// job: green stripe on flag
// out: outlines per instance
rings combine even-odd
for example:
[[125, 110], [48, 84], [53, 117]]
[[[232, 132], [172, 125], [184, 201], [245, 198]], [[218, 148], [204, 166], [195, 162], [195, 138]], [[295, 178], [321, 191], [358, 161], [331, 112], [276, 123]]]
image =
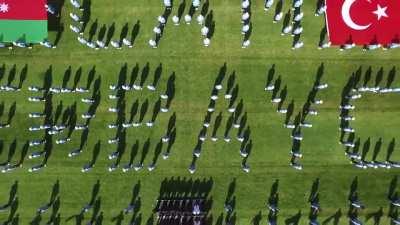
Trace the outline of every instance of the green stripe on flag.
[[0, 42], [12, 42], [23, 39], [27, 43], [37, 43], [43, 40], [48, 37], [47, 20], [0, 20]]

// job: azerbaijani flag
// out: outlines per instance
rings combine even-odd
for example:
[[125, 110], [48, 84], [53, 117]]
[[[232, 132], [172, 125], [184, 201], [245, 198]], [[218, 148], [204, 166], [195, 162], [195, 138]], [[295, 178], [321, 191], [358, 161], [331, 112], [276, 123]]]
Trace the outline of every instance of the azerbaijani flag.
[[22, 41], [28, 43], [37, 43], [44, 40], [48, 36], [47, 21], [47, 11], [45, 7], [46, 0], [0, 0], [0, 42], [7, 42]]

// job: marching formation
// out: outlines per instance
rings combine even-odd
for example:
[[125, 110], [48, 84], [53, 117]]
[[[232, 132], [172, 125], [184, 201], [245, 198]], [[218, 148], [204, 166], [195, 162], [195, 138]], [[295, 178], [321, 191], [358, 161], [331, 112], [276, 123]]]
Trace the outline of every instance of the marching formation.
[[82, 4], [77, 0], [70, 0], [71, 4], [76, 11], [68, 14], [71, 20], [70, 29], [73, 33], [77, 34], [77, 39], [79, 43], [92, 49], [98, 50], [101, 49], [108, 49], [110, 44], [114, 49], [122, 49], [125, 45], [125, 47], [132, 48], [138, 34], [140, 27], [140, 22], [138, 21], [133, 27], [130, 37], [128, 35], [128, 23], [125, 24], [121, 31], [119, 40], [112, 40], [115, 32], [115, 23], [111, 24], [107, 29], [106, 25], [103, 25], [98, 32], [97, 39], [98, 40], [94, 40], [98, 27], [98, 22], [97, 20], [93, 22], [89, 30], [89, 37], [87, 38], [84, 37], [84, 32], [90, 20], [90, 4], [91, 4], [89, 0], [84, 0]]
[[[43, 103], [44, 107], [42, 112], [29, 112], [29, 118], [38, 122], [38, 125], [29, 127], [29, 131], [37, 133], [44, 130], [44, 137], [29, 141], [29, 147], [33, 149], [43, 146], [43, 150], [32, 152], [27, 158], [34, 159], [44, 157], [43, 162], [29, 169], [29, 172], [36, 172], [47, 166], [47, 164], [52, 152], [52, 142], [55, 137], [55, 145], [63, 145], [71, 142], [71, 137], [74, 132], [80, 131], [82, 136], [82, 141], [79, 147], [68, 154], [69, 158], [79, 155], [82, 151], [85, 144], [91, 119], [95, 117], [96, 111], [100, 102], [100, 91], [101, 79], [99, 76], [95, 81], [96, 70], [94, 66], [89, 72], [89, 78], [86, 86], [78, 86], [80, 77], [83, 69], [79, 68], [76, 72], [74, 83], [71, 87], [67, 86], [68, 80], [72, 73], [72, 68], [70, 67], [66, 70], [64, 76], [65, 80], [61, 86], [53, 86], [52, 81], [52, 69], [51, 67], [46, 71], [45, 80], [42, 86], [28, 86], [29, 92], [41, 94], [42, 95], [30, 96], [27, 100], [33, 103]], [[77, 102], [64, 109], [64, 105], [61, 100], [54, 111], [53, 105], [53, 98], [58, 95], [68, 95], [85, 95], [81, 99], [82, 104], [88, 105], [88, 110], [80, 116], [84, 121], [80, 122], [77, 113]], [[94, 82], [92, 92], [90, 95], [93, 80]]]
[[[123, 27], [119, 39], [113, 38], [115, 31], [115, 22], [107, 27], [104, 23], [98, 30], [99, 22], [97, 19], [91, 24], [87, 37], [84, 36], [85, 31], [91, 19], [91, 0], [69, 0], [74, 11], [69, 13], [70, 24], [68, 29], [77, 35], [77, 39], [80, 44], [93, 49], [108, 49], [109, 45], [116, 49], [122, 49], [123, 47], [132, 48], [135, 43], [140, 30], [140, 22], [138, 19], [131, 31], [131, 35], [128, 35], [129, 27], [127, 22]], [[285, 14], [284, 10], [286, 1], [280, 0], [264, 0], [264, 8], [265, 12], [270, 12], [275, 5], [273, 16], [273, 23], [276, 24], [282, 21], [281, 36], [289, 35], [293, 37], [292, 46], [293, 50], [302, 48], [305, 44], [301, 39], [304, 29], [302, 21], [306, 13], [302, 11], [303, 0], [290, 0], [290, 8]], [[209, 10], [210, 5], [209, 0], [191, 0], [189, 11], [184, 15], [186, 3], [184, 0], [180, 3], [176, 13], [171, 18], [174, 25], [178, 26], [183, 18], [185, 24], [191, 24], [193, 17], [201, 27], [200, 30], [203, 45], [206, 47], [210, 46], [215, 29], [215, 24], [213, 10]], [[342, 51], [351, 49], [361, 44], [363, 51], [369, 51], [379, 49], [385, 50], [399, 48], [400, 44], [398, 38], [394, 37], [392, 41], [383, 43], [376, 35], [369, 43], [360, 44], [357, 39], [361, 35], [357, 33], [357, 38], [353, 37], [351, 34], [356, 31], [361, 33], [367, 28], [359, 27], [354, 28], [364, 28], [352, 30], [355, 24], [348, 23], [348, 18], [343, 18], [346, 28], [350, 30], [342, 33], [349, 33], [349, 38], [339, 44], [335, 38], [335, 44]], [[153, 29], [154, 37], [149, 39], [148, 43], [153, 49], [158, 47], [171, 14], [173, 11], [174, 6], [171, 0], [163, 0], [164, 12], [157, 17], [157, 24]], [[251, 42], [250, 38], [254, 24], [251, 20], [252, 16], [251, 5], [251, 0], [241, 0], [241, 7], [242, 11], [241, 16], [242, 25], [241, 32], [243, 36], [241, 48], [248, 48]], [[325, 24], [321, 30], [318, 45], [318, 49], [323, 49], [331, 47], [331, 42], [327, 34], [334, 33], [337, 38], [339, 31], [332, 32], [328, 32], [328, 21], [337, 19], [326, 16], [327, 6], [324, 0], [316, 0], [315, 17], [325, 16], [326, 18]], [[14, 47], [31, 49], [34, 45], [21, 38], [11, 43], [0, 42], [0, 48], [7, 47], [12, 50]], [[62, 5], [47, 3], [45, 9], [49, 16], [59, 19]], [[38, 44], [48, 48], [56, 48], [56, 44], [59, 38], [58, 36], [53, 44], [46, 38]], [[378, 17], [378, 21], [386, 17], [391, 18], [386, 14], [387, 6], [379, 11], [374, 12]], [[372, 32], [367, 31], [366, 37]]]
[[292, 148], [290, 152], [291, 157], [290, 164], [294, 169], [298, 170], [302, 170], [303, 168], [299, 161], [303, 156], [301, 152], [301, 143], [303, 139], [302, 128], [312, 128], [312, 123], [305, 121], [308, 115], [314, 116], [318, 115], [318, 110], [312, 107], [323, 104], [323, 100], [316, 98], [319, 91], [327, 88], [329, 84], [321, 82], [324, 72], [324, 66], [322, 63], [317, 72], [317, 76], [313, 86], [310, 91], [306, 102], [303, 106], [300, 112], [298, 113], [293, 122], [290, 122], [294, 109], [294, 101], [292, 100], [290, 104], [288, 104], [287, 108], [283, 108], [283, 104], [284, 104], [287, 97], [287, 89], [286, 85], [281, 91], [281, 78], [279, 77], [273, 82], [275, 71], [275, 65], [273, 65], [268, 74], [266, 86], [264, 89], [265, 91], [272, 92], [271, 101], [273, 104], [277, 104], [277, 112], [286, 116], [284, 127], [291, 130]]
[[[284, 16], [283, 9], [284, 5], [284, 0], [278, 0], [276, 4], [275, 13], [273, 19], [273, 23], [279, 23], [283, 18], [283, 25], [281, 33], [282, 36], [286, 35], [290, 35], [293, 37], [292, 48], [293, 50], [301, 48], [305, 45], [300, 39], [303, 32], [303, 27], [301, 23], [304, 16], [304, 14], [301, 9], [301, 7], [303, 4], [303, 0], [293, 0], [292, 2], [291, 9]], [[266, 13], [273, 5], [275, 0], [265, 0], [265, 9]], [[293, 16], [290, 15], [293, 13]]]
[[[210, 193], [215, 185], [212, 179], [199, 179], [175, 178], [164, 178], [161, 183], [159, 195], [154, 205], [153, 213], [149, 217], [146, 224], [169, 225], [167, 224], [198, 225], [213, 224], [211, 210], [215, 204]], [[66, 217], [65, 222], [73, 220], [78, 224], [103, 224], [105, 212], [102, 208], [103, 202], [101, 196], [101, 184], [98, 179], [92, 188], [91, 195], [87, 195], [87, 200], [76, 214]], [[328, 209], [329, 205], [325, 196], [320, 193], [320, 179], [316, 179], [312, 184], [308, 198], [309, 210], [307, 221], [310, 225], [327, 224], [333, 221], [339, 222], [343, 216], [340, 207], [335, 214], [322, 220], [319, 214], [323, 209], [320, 200]], [[127, 219], [129, 225], [140, 225], [142, 221], [141, 205], [143, 204], [140, 192], [143, 184], [139, 180], [131, 189], [131, 197], [124, 201], [125, 205], [112, 220], [120, 224]], [[47, 224], [61, 224], [60, 207], [65, 198], [60, 193], [61, 186], [58, 179], [52, 187], [49, 201], [39, 206], [31, 223], [36, 224], [40, 223], [45, 215], [49, 214], [49, 220]], [[359, 214], [367, 208], [374, 210], [374, 206], [367, 207], [359, 196], [358, 178], [356, 176], [350, 185], [349, 194], [347, 198], [348, 204], [347, 220], [350, 225], [358, 225], [365, 224]], [[226, 192], [224, 207], [226, 214], [222, 213], [217, 217], [217, 224], [234, 224], [240, 215], [235, 211], [235, 207], [238, 203], [236, 195], [237, 183], [235, 178], [230, 183]], [[285, 205], [280, 204], [280, 196], [284, 196], [279, 190], [280, 180], [275, 180], [271, 187], [265, 208], [268, 212], [266, 220], [269, 225], [277, 225], [280, 211], [285, 210]], [[15, 224], [19, 219], [18, 210], [20, 206], [19, 201], [23, 202], [18, 193], [19, 184], [17, 180], [10, 189], [8, 201], [0, 207], [0, 213], [8, 213], [6, 224]], [[397, 177], [394, 177], [388, 186], [387, 201], [388, 210], [387, 217], [392, 224], [399, 224], [398, 210], [400, 209], [400, 200], [398, 193]], [[285, 224], [298, 224], [303, 216], [301, 210], [298, 213], [285, 219]], [[380, 207], [375, 221], [380, 221], [383, 216], [383, 206]], [[263, 218], [260, 212], [253, 220], [259, 221]], [[74, 201], [82, 201], [80, 198]]]
[[[199, 0], [192, 0], [189, 9], [188, 13], [183, 16], [185, 10], [186, 0], [181, 2], [178, 8], [177, 14], [173, 15], [172, 21], [175, 26], [179, 26], [182, 19], [182, 16], [186, 25], [190, 25], [192, 22], [192, 18], [195, 18], [197, 23], [201, 26], [200, 32], [203, 39], [202, 42], [205, 47], [208, 47], [211, 43], [211, 39], [213, 35], [215, 27], [215, 23], [213, 19], [213, 11], [209, 9], [209, 0], [205, 0], [200, 11], [201, 1]], [[149, 45], [154, 48], [157, 48], [164, 30], [166, 24], [171, 13], [173, 8], [172, 5], [171, 0], [165, 0], [163, 1], [165, 9], [163, 15], [158, 17], [159, 24], [152, 29], [155, 34], [155, 38], [149, 40]], [[198, 13], [197, 17], [196, 15], [197, 11]]]
[[242, 48], [246, 48], [250, 46], [250, 38], [252, 29], [251, 16], [251, 4], [250, 0], [242, 0], [242, 14], [241, 21], [243, 25], [242, 26], [242, 34], [244, 37], [243, 36]]
[[[116, 84], [109, 85], [109, 88], [112, 93], [108, 95], [109, 100], [116, 102], [116, 107], [109, 107], [107, 111], [117, 115], [116, 122], [108, 125], [108, 129], [116, 129], [116, 136], [108, 140], [108, 144], [117, 146], [117, 150], [108, 155], [108, 159], [117, 161], [108, 168], [110, 172], [115, 170], [118, 167], [126, 145], [126, 130], [133, 128], [139, 128], [143, 126], [144, 119], [149, 107], [149, 100], [147, 99], [142, 103], [140, 109], [138, 99], [133, 103], [130, 109], [130, 118], [125, 115], [125, 110], [127, 102], [126, 98], [128, 94], [147, 90], [154, 93], [157, 93], [158, 84], [162, 73], [162, 63], [155, 69], [154, 78], [152, 82], [146, 86], [145, 84], [150, 72], [150, 65], [146, 64], [143, 68], [140, 77], [140, 82], [136, 81], [139, 74], [139, 66], [137, 65], [132, 69], [130, 82], [128, 84], [126, 75], [128, 68], [126, 63], [121, 69], [119, 78]], [[175, 72], [169, 78], [164, 92], [161, 92], [160, 97], [154, 105], [151, 117], [148, 122], [144, 123], [146, 127], [151, 128], [155, 125], [159, 113], [165, 113], [169, 112], [175, 93]], [[155, 155], [148, 167], [149, 172], [155, 169], [158, 156], [161, 152], [164, 144], [168, 146], [162, 157], [167, 160], [176, 136], [175, 121], [177, 117], [173, 114], [168, 125], [167, 131], [156, 146]], [[124, 165], [122, 171], [126, 172], [132, 169], [136, 171], [141, 170], [144, 166], [143, 164], [150, 144], [148, 139], [144, 145], [141, 160], [134, 166], [132, 158], [128, 164]], [[139, 113], [139, 118], [134, 117]]]
[[[101, 77], [96, 77], [96, 68], [92, 67], [89, 72], [86, 86], [79, 86], [83, 71], [81, 67], [74, 72], [72, 67], [68, 67], [64, 74], [62, 85], [56, 86], [52, 83], [53, 70], [51, 66], [45, 73], [43, 85], [30, 85], [27, 89], [28, 93], [37, 94], [26, 99], [32, 104], [43, 104], [43, 111], [29, 111], [27, 117], [38, 125], [29, 126], [28, 130], [35, 138], [39, 133], [44, 132], [42, 136], [28, 141], [23, 146], [20, 160], [15, 163], [11, 162], [18, 144], [16, 140], [11, 144], [7, 162], [0, 166], [3, 173], [11, 172], [23, 166], [25, 159], [33, 160], [42, 159], [41, 163], [29, 168], [29, 172], [37, 172], [46, 167], [51, 156], [55, 145], [75, 145], [76, 141], [72, 142], [73, 134], [80, 132], [80, 144], [67, 154], [69, 158], [76, 158], [85, 150], [88, 140], [90, 123], [96, 116], [96, 112], [101, 100], [100, 88], [101, 84]], [[127, 130], [134, 127], [141, 127], [149, 107], [149, 99], [145, 100], [139, 109], [139, 100], [135, 101], [132, 105], [129, 119], [125, 114], [126, 103], [125, 96], [128, 92], [141, 91], [145, 85], [150, 72], [150, 65], [148, 64], [143, 68], [139, 80], [139, 66], [137, 65], [132, 69], [130, 82], [126, 83], [127, 64], [121, 68], [119, 80], [115, 85], [111, 84], [110, 88], [113, 93], [108, 96], [110, 101], [116, 101], [116, 107], [110, 107], [108, 111], [117, 115], [116, 122], [108, 125], [108, 129], [117, 129], [116, 136], [106, 141], [110, 145], [116, 145], [116, 150], [108, 155], [109, 160], [117, 160], [108, 167], [109, 172], [116, 170], [119, 166], [126, 147]], [[149, 172], [154, 170], [158, 159], [163, 150], [163, 159], [168, 159], [175, 141], [176, 135], [175, 121], [176, 117], [175, 112], [170, 118], [165, 134], [161, 137], [155, 148], [154, 156], [148, 167]], [[175, 73], [168, 78], [165, 90], [161, 92], [158, 100], [154, 105], [153, 112], [149, 121], [144, 124], [150, 129], [155, 124], [160, 112], [165, 113], [169, 112], [175, 93]], [[121, 168], [124, 173], [132, 169], [137, 171], [143, 168], [143, 164], [150, 147], [150, 138], [144, 144], [141, 158], [138, 164], [133, 163], [139, 147], [139, 140], [132, 147], [129, 162]], [[20, 81], [18, 85], [12, 84], [17, 72], [16, 65], [10, 69], [8, 83], [1, 88], [2, 92], [20, 92], [27, 75], [27, 64], [20, 72]], [[156, 94], [162, 73], [162, 63], [155, 69], [153, 81], [146, 86], [146, 90]], [[101, 140], [94, 145], [92, 160], [83, 166], [82, 172], [88, 172], [95, 166], [101, 147]], [[7, 122], [1, 123], [0, 129], [6, 129], [12, 127], [12, 121], [16, 111], [17, 105], [16, 101], [10, 108]], [[75, 95], [81, 103], [76, 102], [66, 106], [62, 100], [55, 106], [56, 99], [66, 95]], [[75, 73], [73, 84], [68, 86], [69, 81], [73, 73]], [[89, 108], [78, 116], [78, 111], [85, 106]], [[5, 73], [6, 69], [3, 65], [1, 72]], [[4, 108], [4, 103], [0, 106]]]
[[[236, 137], [241, 146], [239, 152], [242, 159], [242, 170], [247, 173], [250, 172], [250, 167], [247, 162], [251, 152], [252, 144], [250, 127], [247, 123], [247, 113], [243, 112], [244, 108], [243, 100], [242, 99], [238, 102], [239, 87], [236, 83], [236, 76], [235, 71], [232, 72], [225, 86], [223, 82], [227, 72], [227, 66], [225, 63], [220, 69], [219, 73], [216, 79], [211, 93], [210, 100], [203, 124], [198, 136], [197, 143], [193, 151], [193, 158], [188, 170], [192, 175], [196, 170], [196, 162], [200, 157], [204, 143], [207, 139], [207, 132], [211, 125], [213, 115], [216, 110], [217, 100], [220, 99], [219, 94], [225, 88], [224, 100], [228, 101], [227, 110], [230, 114], [230, 115], [226, 122], [226, 126], [223, 139], [226, 143], [231, 143], [231, 139], [230, 135], [232, 128], [238, 129]], [[217, 134], [223, 119], [223, 112], [220, 112], [215, 118], [212, 132], [209, 138], [212, 142], [216, 142], [220, 139]]]
[[[29, 111], [27, 118], [37, 124], [29, 126], [28, 131], [34, 136], [23, 145], [20, 161], [11, 163], [17, 144], [16, 140], [11, 144], [7, 161], [0, 166], [3, 173], [10, 172], [23, 166], [25, 158], [32, 160], [43, 159], [40, 163], [29, 168], [29, 172], [36, 172], [46, 167], [53, 150], [53, 145], [78, 145], [66, 154], [70, 158], [75, 158], [83, 152], [88, 142], [90, 122], [96, 118], [96, 113], [101, 101], [101, 76], [96, 77], [96, 67], [89, 69], [87, 85], [79, 86], [83, 68], [74, 71], [69, 67], [65, 70], [62, 84], [58, 86], [52, 83], [52, 66], [45, 73], [43, 85], [32, 84], [26, 89], [30, 95], [26, 100], [32, 105], [43, 105], [42, 110]], [[150, 80], [150, 64], [148, 63], [140, 70], [138, 63], [132, 68], [128, 79], [128, 64], [122, 66], [116, 83], [108, 85], [109, 92], [107, 102], [114, 104], [106, 109], [110, 115], [115, 115], [115, 122], [109, 122], [105, 126], [110, 130], [116, 130], [115, 136], [103, 141], [110, 146], [115, 146], [115, 150], [108, 153], [107, 160], [115, 160], [107, 168], [111, 173], [121, 166], [122, 172], [138, 171], [144, 168], [147, 155], [151, 147], [151, 139], [144, 140], [140, 159], [135, 162], [135, 158], [141, 145], [139, 141], [133, 142], [128, 162], [120, 166], [127, 145], [128, 131], [143, 131], [144, 126], [149, 129], [155, 127], [160, 113], [165, 114], [169, 112], [175, 95], [175, 72], [170, 75], [164, 88], [159, 84], [164, 65], [160, 64], [154, 69], [154, 78]], [[239, 98], [239, 89], [235, 71], [227, 76], [227, 64], [221, 67], [213, 86], [208, 106], [197, 141], [192, 153], [193, 157], [188, 169], [190, 173], [194, 173], [205, 143], [208, 139], [215, 143], [222, 139], [225, 143], [232, 143], [231, 133], [236, 129], [235, 139], [240, 143], [239, 153], [242, 158], [241, 169], [246, 173], [250, 172], [248, 160], [254, 145], [243, 100]], [[344, 89], [339, 118], [340, 122], [340, 144], [346, 148], [345, 154], [355, 167], [364, 169], [371, 168], [400, 168], [400, 163], [391, 158], [395, 149], [395, 138], [389, 144], [385, 161], [378, 161], [377, 157], [383, 142], [381, 137], [376, 144], [371, 161], [365, 160], [371, 144], [371, 139], [366, 140], [360, 153], [360, 138], [356, 139], [355, 130], [350, 125], [356, 118], [351, 113], [355, 108], [354, 101], [369, 93], [384, 95], [398, 93], [400, 89], [391, 87], [396, 72], [394, 67], [389, 73], [386, 86], [379, 85], [384, 75], [382, 68], [378, 71], [374, 86], [369, 86], [368, 82], [371, 78], [372, 70], [370, 67], [366, 72], [363, 85], [359, 85], [361, 69], [352, 75]], [[302, 130], [314, 126], [306, 117], [319, 115], [317, 106], [323, 104], [323, 100], [317, 98], [319, 92], [327, 88], [328, 84], [322, 82], [325, 66], [321, 64], [317, 72], [316, 79], [301, 110], [294, 116], [294, 101], [289, 102], [285, 108], [288, 89], [283, 84], [280, 76], [275, 78], [275, 65], [268, 71], [267, 80], [264, 90], [271, 93], [271, 101], [276, 107], [276, 112], [286, 117], [283, 126], [291, 131], [290, 166], [297, 170], [302, 170], [303, 166], [300, 162], [303, 156], [301, 144], [303, 140]], [[148, 171], [153, 171], [160, 156], [164, 159], [168, 159], [176, 138], [176, 114], [169, 115], [169, 121], [165, 131], [157, 141], [154, 150], [154, 156], [147, 166]], [[13, 84], [18, 69], [14, 65], [9, 72], [8, 82], [0, 87], [1, 93], [21, 93], [27, 75], [28, 65], [20, 70], [19, 84]], [[100, 139], [93, 147], [92, 159], [82, 167], [81, 172], [89, 172], [95, 165], [102, 145]], [[0, 129], [14, 128], [12, 123], [17, 107], [17, 101], [10, 106], [7, 120], [0, 123]], [[66, 106], [62, 99], [55, 105], [57, 97], [72, 95], [81, 100]], [[128, 100], [129, 96], [146, 93], [146, 99]], [[229, 114], [225, 119], [223, 110], [217, 113], [220, 103]], [[80, 143], [76, 144], [76, 138], [72, 135], [76, 133], [80, 134]], [[222, 123], [226, 123], [224, 134], [219, 134]], [[72, 86], [67, 84], [74, 72], [75, 76]], [[154, 99], [153, 108], [151, 112], [149, 99]], [[78, 116], [78, 108], [87, 108]], [[4, 65], [1, 70], [4, 75], [6, 70]], [[224, 101], [220, 102], [222, 92]]]
[[[366, 95], [371, 94], [382, 95], [386, 95], [394, 93], [400, 93], [400, 88], [392, 88], [391, 86], [396, 72], [394, 66], [389, 73], [386, 86], [381, 86], [380, 84], [385, 73], [381, 67], [376, 76], [375, 83], [372, 87], [368, 85], [372, 75], [372, 71], [371, 67], [366, 71], [363, 84], [359, 85], [361, 78], [361, 68], [355, 73], [353, 73], [343, 91], [343, 95], [340, 107], [339, 105], [340, 113], [339, 119], [340, 121], [340, 125], [339, 129], [341, 133], [339, 144], [340, 143], [346, 148], [345, 153], [349, 160], [355, 167], [363, 169], [374, 168], [372, 169], [384, 168], [388, 169], [395, 168], [400, 168], [400, 162], [393, 161], [391, 156], [394, 150], [395, 144], [395, 139], [393, 138], [389, 145], [386, 160], [382, 162], [378, 161], [377, 157], [380, 151], [382, 144], [382, 138], [379, 139], [375, 146], [373, 156], [371, 161], [367, 161], [366, 157], [370, 147], [370, 137], [364, 144], [360, 154], [360, 138], [356, 139], [355, 132], [356, 132], [354, 128], [350, 126], [351, 121], [352, 123], [356, 118], [354, 114], [355, 108], [356, 108], [354, 104], [356, 100], [361, 98]], [[347, 140], [345, 139], [347, 135]]]

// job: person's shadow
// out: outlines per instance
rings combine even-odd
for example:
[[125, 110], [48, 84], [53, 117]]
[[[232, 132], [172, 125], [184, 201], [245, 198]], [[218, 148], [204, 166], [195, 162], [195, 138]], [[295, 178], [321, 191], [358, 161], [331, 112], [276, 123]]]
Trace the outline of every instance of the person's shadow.
[[113, 37], [115, 33], [115, 22], [113, 22], [109, 28], [107, 32], [105, 44], [105, 46], [108, 46], [110, 44], [111, 40]]
[[289, 25], [291, 17], [291, 12], [289, 9], [288, 11], [285, 15], [283, 22], [282, 31]]
[[181, 19], [185, 9], [186, 5], [186, 1], [184, 0], [182, 0], [182, 1], [179, 6], [178, 9], [177, 14], [177, 18], [178, 16], [179, 20]]
[[115, 225], [122, 225], [122, 223], [124, 219], [124, 215], [122, 211], [119, 213], [119, 214], [111, 219], [112, 222], [115, 222]]
[[95, 146], [93, 151], [92, 158], [89, 164], [92, 168], [94, 166], [98, 158], [98, 156], [100, 152], [101, 147], [101, 143], [102, 142], [98, 141]]
[[169, 78], [167, 82], [167, 88], [166, 93], [168, 96], [167, 102], [165, 108], [169, 109], [172, 102], [175, 96], [175, 80], [176, 76], [174, 71]]
[[379, 138], [377, 142], [375, 144], [373, 152], [372, 161], [376, 161], [377, 157], [379, 154], [381, 150], [382, 145], [383, 141], [382, 143], [382, 138]]
[[96, 18], [95, 22], [93, 22], [89, 30], [89, 33], [88, 42], [92, 42], [95, 34], [96, 34], [98, 27], [98, 21]]
[[139, 147], [139, 142], [137, 139], [136, 141], [132, 146], [130, 154], [129, 162], [128, 165], [132, 165], [137, 155]]
[[145, 99], [147, 100], [143, 103], [142, 103], [140, 111], [139, 122], [139, 123], [143, 122], [143, 121], [148, 109], [149, 103], [148, 99]]
[[320, 181], [318, 177], [316, 180], [314, 180], [312, 185], [308, 201], [311, 202], [312, 202], [314, 198], [315, 198], [319, 191], [319, 187]]
[[370, 138], [369, 138], [364, 142], [363, 146], [361, 158], [363, 160], [365, 160], [365, 158], [367, 155], [370, 149], [371, 143]]
[[158, 67], [156, 69], [154, 73], [154, 78], [152, 84], [153, 87], [156, 88], [159, 81], [161, 77], [162, 71], [163, 70], [162, 63], [160, 63]]
[[97, 36], [97, 40], [102, 41], [104, 38], [106, 34], [107, 28], [105, 24], [103, 24], [100, 29]]
[[298, 213], [292, 216], [285, 220], [285, 225], [297, 225], [301, 222], [300, 221], [302, 214], [300, 210], [299, 209]]
[[126, 24], [122, 27], [120, 35], [119, 43], [122, 43], [123, 39], [127, 37], [128, 33], [128, 28], [129, 30], [128, 23], [124, 23]]
[[129, 85], [132, 86], [133, 86], [136, 81], [137, 77], [138, 79], [139, 70], [139, 66], [137, 62], [134, 67], [132, 69], [130, 75], [130, 81]]
[[153, 108], [153, 114], [151, 120], [151, 122], [155, 122], [159, 113], [161, 109], [161, 99], [159, 98], [157, 102], [155, 104]]
[[262, 218], [261, 211], [260, 211], [253, 217], [252, 222], [252, 224], [255, 225], [260, 225]]
[[157, 162], [160, 154], [161, 154], [162, 149], [163, 145], [163, 142], [160, 140], [156, 146], [153, 159], [152, 160], [152, 164], [155, 165], [156, 165]]
[[146, 142], [145, 142], [143, 146], [141, 158], [140, 160], [140, 164], [144, 164], [143, 163], [149, 151], [150, 145], [150, 139], [148, 138]]
[[11, 124], [12, 121], [15, 115], [17, 106], [15, 101], [14, 101], [9, 110], [7, 122], [7, 124]]
[[135, 216], [132, 216], [130, 223], [130, 224], [134, 225], [138, 224], [136, 225], [141, 225], [142, 223], [142, 215], [140, 212], [137, 216], [133, 215]]
[[145, 82], [146, 82], [147, 79], [150, 71], [150, 66], [148, 62], [147, 62], [143, 69], [142, 70], [141, 76], [140, 79], [140, 86], [143, 87]]
[[340, 221], [340, 219], [342, 216], [342, 214], [341, 209], [338, 209], [336, 213], [326, 219], [322, 222], [322, 225], [327, 225], [329, 224], [338, 225]]
[[221, 124], [222, 120], [222, 113], [221, 111], [217, 117], [216, 117], [213, 130], [212, 135], [212, 137], [215, 137]]
[[389, 88], [390, 88], [394, 81], [396, 76], [396, 68], [394, 65], [391, 70], [390, 70], [388, 75], [386, 87]]
[[389, 161], [390, 160], [395, 148], [395, 139], [393, 138], [389, 144], [388, 148], [387, 149], [386, 161]]
[[17, 145], [17, 141], [15, 138], [11, 144], [10, 144], [8, 153], [7, 158], [7, 160], [3, 163], [0, 164], [0, 166], [4, 166], [8, 165], [11, 161], [12, 159], [15, 154], [16, 149]]
[[274, 16], [274, 17], [281, 12], [282, 12], [283, 4], [283, 0], [278, 0], [278, 1], [276, 5]]
[[230, 183], [228, 189], [227, 195], [225, 200], [225, 204], [227, 204], [231, 201], [235, 191], [236, 187], [236, 178], [234, 178]]
[[21, 70], [20, 74], [20, 78], [18, 86], [18, 88], [22, 88], [23, 84], [27, 77], [28, 70], [28, 66], [26, 63], [25, 65]]
[[326, 38], [327, 30], [326, 24], [321, 30], [320, 32], [318, 46], [322, 46]]
[[383, 80], [384, 72], [382, 66], [377, 73], [375, 81], [375, 87], [378, 87], [382, 81]]
[[16, 214], [17, 208], [18, 210], [19, 202], [18, 197], [14, 197], [16, 198], [11, 202], [10, 208], [10, 212], [8, 216], [8, 219], [3, 223], [5, 224], [9, 224], [16, 220], [18, 220], [18, 214]]
[[370, 220], [371, 219], [373, 219], [373, 224], [375, 225], [379, 225], [381, 224], [381, 220], [383, 215], [383, 209], [381, 206], [378, 211], [370, 213], [366, 215], [366, 222]]
[[131, 40], [132, 44], [134, 44], [140, 31], [140, 20], [137, 20], [137, 21], [133, 27], [132, 29], [131, 36]]

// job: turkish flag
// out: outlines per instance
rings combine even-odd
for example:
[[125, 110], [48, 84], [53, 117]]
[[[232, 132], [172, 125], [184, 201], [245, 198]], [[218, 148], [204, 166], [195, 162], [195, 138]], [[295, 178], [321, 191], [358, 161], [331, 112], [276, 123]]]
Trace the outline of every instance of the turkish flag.
[[398, 43], [400, 36], [400, 0], [326, 0], [326, 16], [329, 40], [334, 45], [340, 45], [348, 43], [352, 43], [360, 45], [369, 44], [381, 44], [383, 45], [395, 42]]
[[[47, 12], [45, 6], [47, 0], [0, 0], [0, 20], [47, 20]], [[0, 30], [1, 32], [1, 27]]]

